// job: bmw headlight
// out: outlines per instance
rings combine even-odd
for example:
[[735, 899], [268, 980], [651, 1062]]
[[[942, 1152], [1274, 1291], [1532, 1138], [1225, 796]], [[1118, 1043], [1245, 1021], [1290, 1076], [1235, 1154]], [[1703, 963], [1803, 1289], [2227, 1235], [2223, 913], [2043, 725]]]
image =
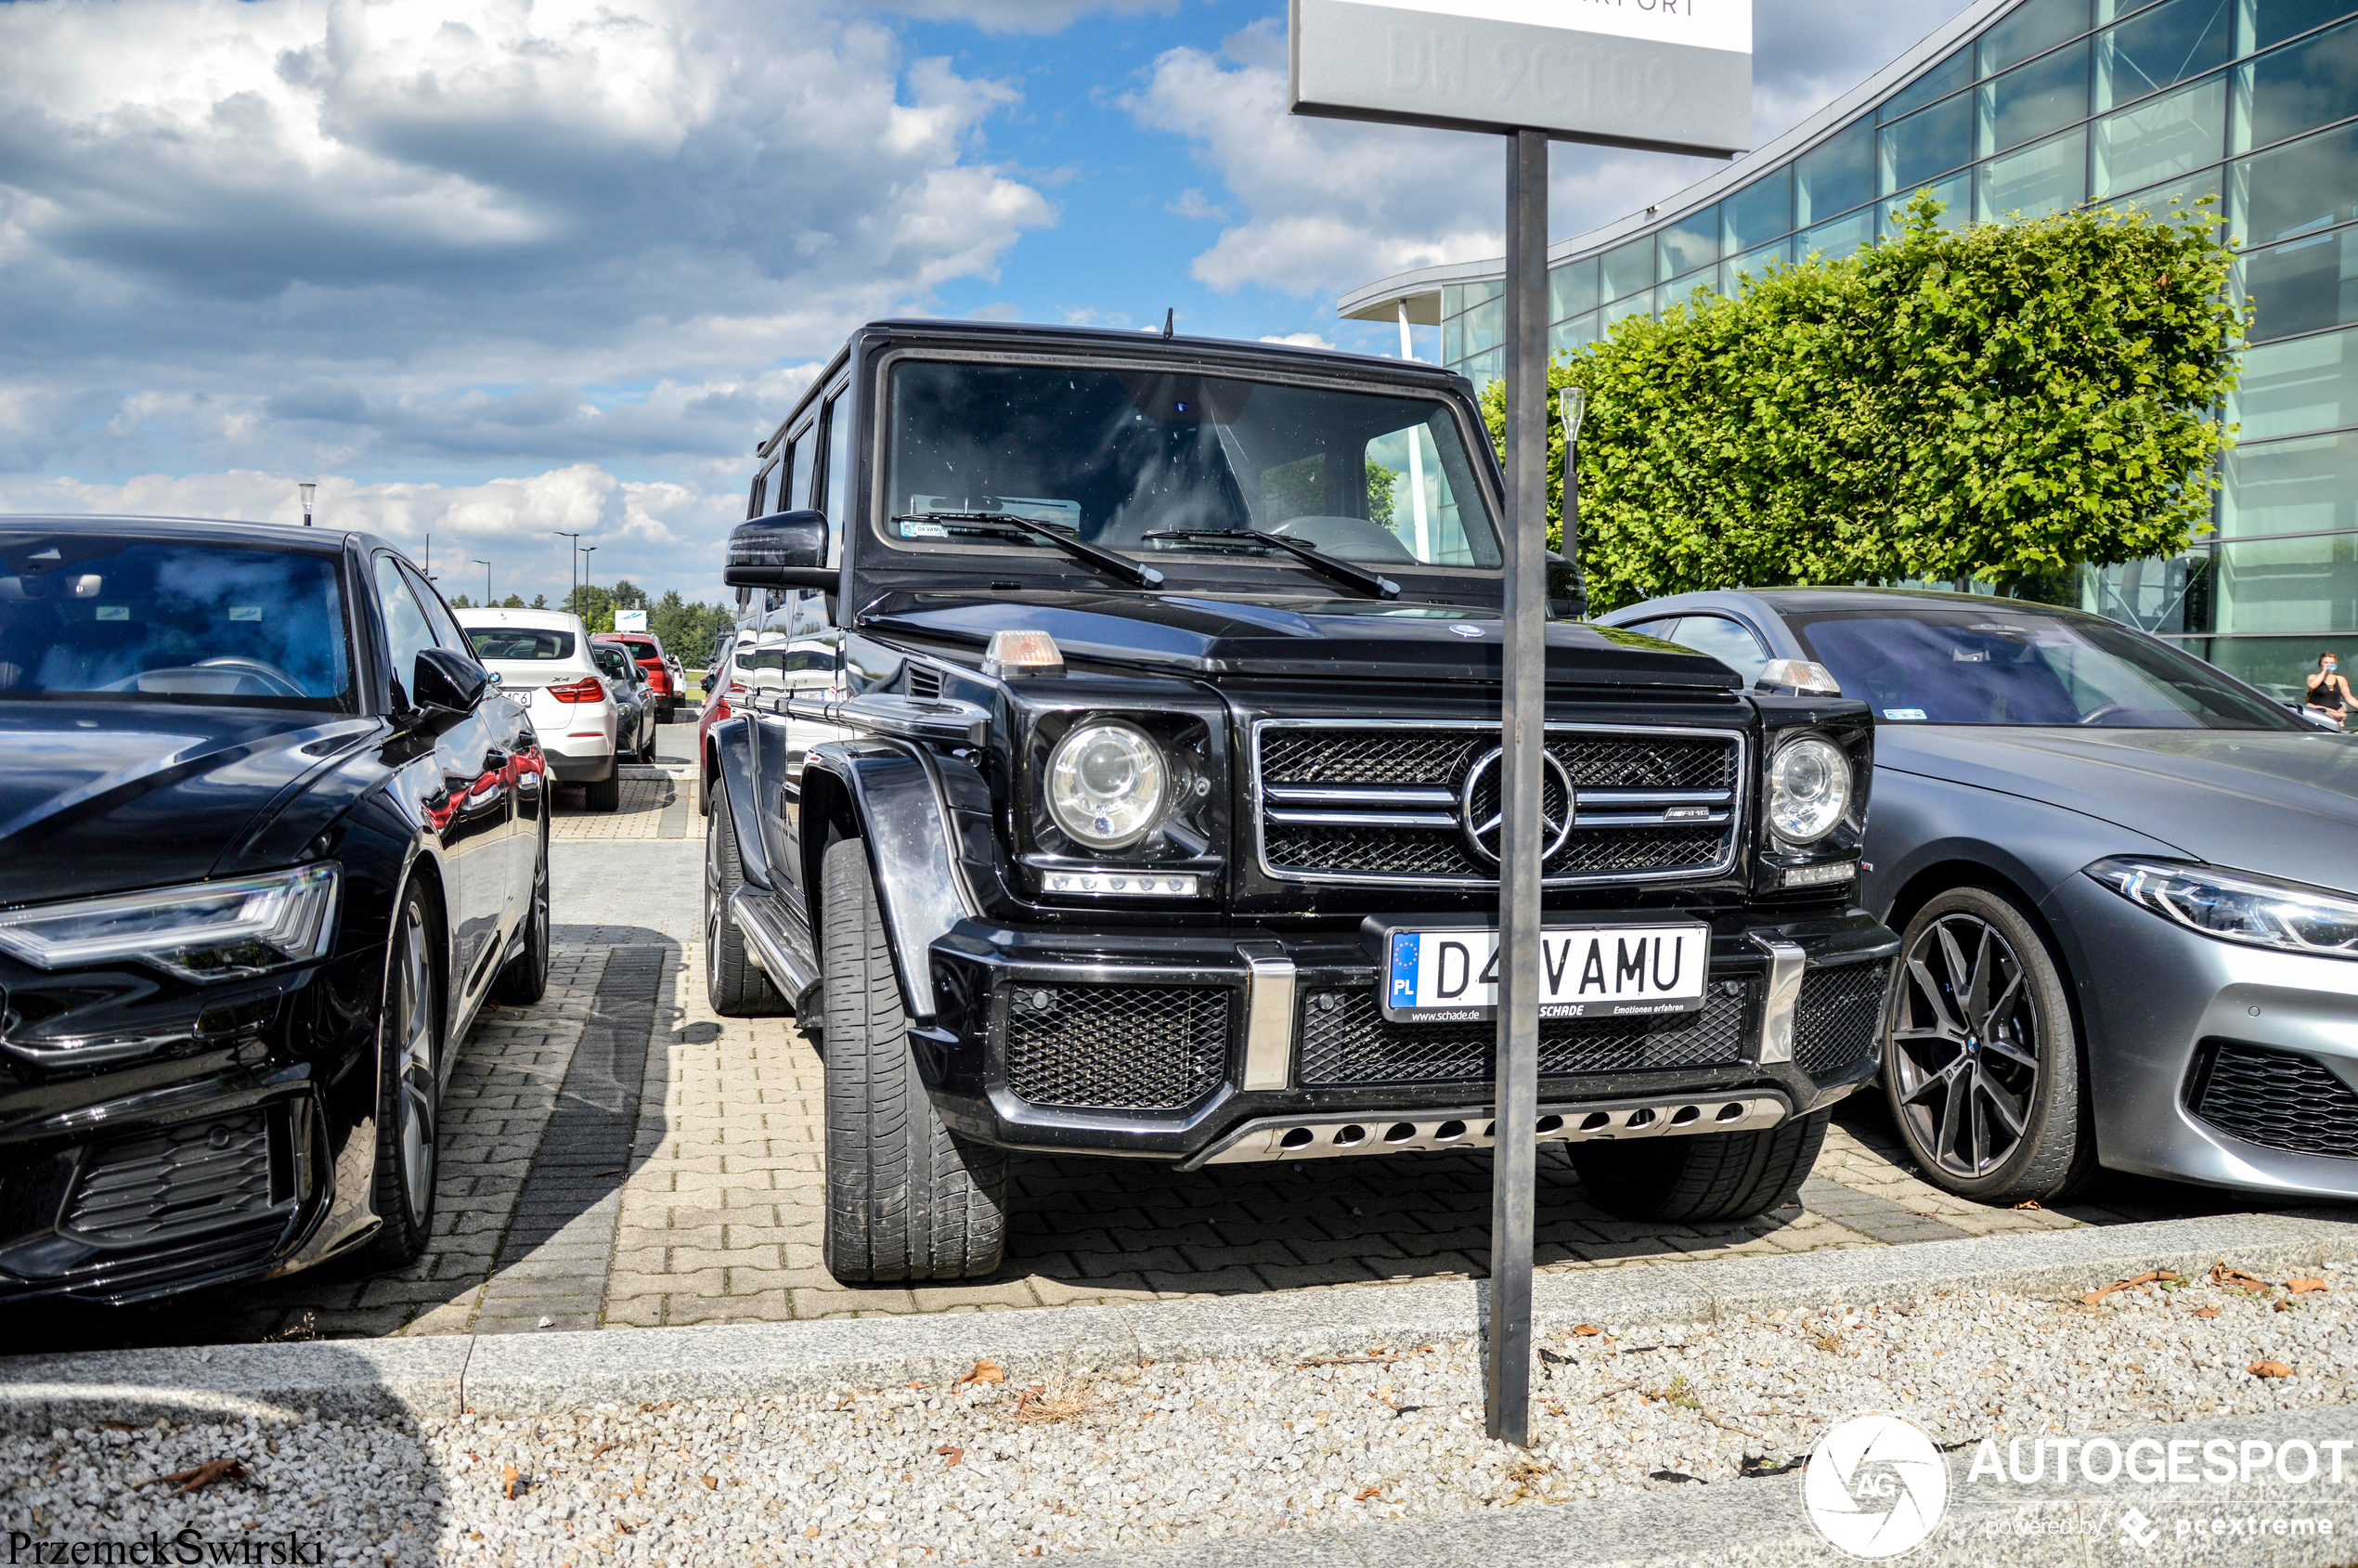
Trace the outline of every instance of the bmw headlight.
[[1770, 768], [1768, 822], [1778, 837], [1793, 845], [1807, 845], [1826, 836], [1842, 820], [1851, 798], [1851, 765], [1843, 751], [1824, 739], [1807, 736], [1787, 743], [1774, 754]]
[[1057, 826], [1076, 842], [1096, 851], [1120, 849], [1138, 840], [1161, 819], [1170, 773], [1160, 747], [1142, 731], [1125, 723], [1099, 721], [1082, 723], [1066, 735], [1052, 751], [1046, 770], [1045, 791], [1049, 810]]
[[2087, 874], [2130, 901], [2190, 929], [2223, 940], [2308, 954], [2358, 958], [2358, 898], [2255, 874], [2124, 856], [2088, 866]]
[[199, 982], [242, 978], [284, 965], [325, 957], [331, 943], [340, 886], [338, 865], [326, 862], [284, 872], [0, 912], [0, 949], [36, 967], [49, 970], [112, 961], [142, 961]]

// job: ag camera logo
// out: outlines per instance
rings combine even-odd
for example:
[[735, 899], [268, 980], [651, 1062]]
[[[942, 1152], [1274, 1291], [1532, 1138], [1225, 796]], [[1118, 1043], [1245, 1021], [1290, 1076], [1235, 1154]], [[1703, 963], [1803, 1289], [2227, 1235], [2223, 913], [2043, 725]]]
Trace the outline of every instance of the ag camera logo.
[[1942, 1519], [1949, 1496], [1950, 1479], [1946, 1458], [1924, 1432], [1902, 1417], [1884, 1412], [1851, 1417], [1831, 1429], [1820, 1442], [1802, 1477], [1803, 1504], [1812, 1525], [1828, 1543], [1849, 1556], [1880, 1561], [1905, 1553], [1926, 1540]]

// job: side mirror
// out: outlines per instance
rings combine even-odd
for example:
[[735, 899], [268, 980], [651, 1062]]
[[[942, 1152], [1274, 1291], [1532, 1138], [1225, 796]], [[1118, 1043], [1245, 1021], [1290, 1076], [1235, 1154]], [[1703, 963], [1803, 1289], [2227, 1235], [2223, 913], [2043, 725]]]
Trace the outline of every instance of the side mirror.
[[726, 554], [723, 581], [732, 587], [834, 590], [840, 585], [840, 571], [825, 564], [830, 525], [823, 512], [805, 510], [777, 513], [742, 523], [732, 532]]
[[431, 722], [445, 727], [474, 710], [497, 684], [495, 677], [485, 667], [461, 654], [437, 646], [420, 651], [413, 667], [409, 695], [413, 704]]

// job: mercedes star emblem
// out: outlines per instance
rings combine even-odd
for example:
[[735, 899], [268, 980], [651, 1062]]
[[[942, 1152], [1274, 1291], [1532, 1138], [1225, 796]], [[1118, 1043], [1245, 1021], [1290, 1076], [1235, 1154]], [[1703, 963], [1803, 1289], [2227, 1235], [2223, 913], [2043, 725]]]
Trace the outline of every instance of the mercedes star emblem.
[[[1477, 821], [1476, 797], [1486, 776], [1502, 768], [1503, 748], [1495, 747], [1480, 758], [1468, 772], [1459, 796], [1459, 818], [1462, 834], [1474, 857], [1484, 862], [1496, 865], [1503, 821], [1503, 778], [1498, 780], [1493, 791], [1495, 804], [1485, 820]], [[1567, 771], [1553, 755], [1542, 751], [1544, 769], [1541, 817], [1545, 843], [1540, 859], [1543, 863], [1555, 856], [1562, 848], [1574, 823], [1577, 797]], [[1551, 783], [1558, 792], [1560, 818], [1549, 815], [1547, 785]]]

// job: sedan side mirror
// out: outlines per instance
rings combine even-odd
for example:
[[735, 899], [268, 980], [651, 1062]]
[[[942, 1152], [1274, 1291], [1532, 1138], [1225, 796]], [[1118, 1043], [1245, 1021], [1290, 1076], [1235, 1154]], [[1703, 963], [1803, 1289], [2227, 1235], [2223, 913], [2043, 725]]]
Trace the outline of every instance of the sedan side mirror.
[[497, 684], [491, 672], [476, 662], [450, 650], [432, 646], [419, 652], [413, 667], [409, 697], [430, 725], [444, 729], [475, 709]]
[[775, 513], [738, 525], [730, 538], [724, 569], [724, 582], [732, 587], [836, 590], [840, 584], [840, 570], [825, 565], [830, 528], [825, 515], [819, 511], [804, 510]]

